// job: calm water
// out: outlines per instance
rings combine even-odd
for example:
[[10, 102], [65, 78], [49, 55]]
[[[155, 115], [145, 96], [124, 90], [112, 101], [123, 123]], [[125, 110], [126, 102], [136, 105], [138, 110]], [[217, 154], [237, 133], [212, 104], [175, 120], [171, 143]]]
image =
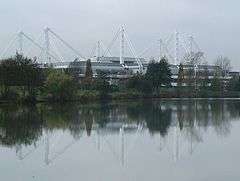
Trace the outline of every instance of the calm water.
[[104, 103], [84, 105], [39, 105], [31, 107], [0, 106], [0, 181], [28, 181], [32, 180], [47, 181], [73, 181], [77, 180], [90, 181], [148, 181], [153, 180], [176, 181], [222, 181], [240, 181], [240, 100], [170, 100], [156, 101], [135, 101], [116, 103]]

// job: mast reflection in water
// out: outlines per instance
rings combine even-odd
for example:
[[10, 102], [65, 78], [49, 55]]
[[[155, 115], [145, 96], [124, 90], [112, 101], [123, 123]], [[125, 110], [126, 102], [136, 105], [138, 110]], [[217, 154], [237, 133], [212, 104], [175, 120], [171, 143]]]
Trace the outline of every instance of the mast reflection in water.
[[[121, 167], [127, 167], [129, 162], [133, 165], [131, 159], [135, 160], [134, 156], [139, 155], [142, 151], [148, 154], [162, 154], [167, 155], [168, 161], [173, 163], [190, 158], [195, 153], [199, 146], [204, 144], [207, 139], [206, 135], [213, 135], [219, 139], [228, 138], [231, 134], [232, 124], [239, 121], [240, 111], [239, 112], [240, 101], [226, 100], [181, 100], [156, 101], [144, 101], [113, 103], [104, 103], [81, 105], [77, 104], [59, 105], [48, 105], [40, 104], [34, 107], [22, 107], [4, 106], [0, 107], [0, 149], [15, 150], [16, 155], [15, 160], [20, 160], [23, 162], [28, 159], [33, 159], [37, 156], [37, 160], [32, 162], [36, 165], [39, 158], [47, 167], [67, 160], [70, 154], [82, 153], [85, 147], [91, 147], [87, 157], [93, 156], [90, 154], [97, 154], [105, 158], [107, 163], [110, 159]], [[81, 145], [80, 149], [77, 145]]]

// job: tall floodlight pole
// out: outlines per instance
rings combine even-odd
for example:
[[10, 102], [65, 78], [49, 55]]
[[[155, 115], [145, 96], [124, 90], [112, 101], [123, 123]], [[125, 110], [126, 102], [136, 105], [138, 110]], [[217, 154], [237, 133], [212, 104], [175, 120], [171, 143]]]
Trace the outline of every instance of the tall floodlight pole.
[[120, 46], [120, 64], [124, 64], [124, 50], [125, 46], [124, 48], [125, 40], [125, 31], [123, 26], [121, 27], [121, 31]]
[[177, 30], [175, 33], [175, 56], [174, 63], [176, 66], [179, 62], [179, 33]]
[[163, 40], [161, 39], [159, 39], [159, 62], [163, 56]]
[[19, 47], [18, 51], [20, 51], [18, 53], [22, 55], [23, 55], [23, 33], [21, 30], [18, 34]]
[[189, 45], [190, 59], [193, 60], [194, 66], [193, 64], [194, 68], [194, 78], [195, 82], [194, 80], [195, 86], [195, 94], [197, 90], [197, 73], [198, 69], [197, 71], [198, 67], [198, 62], [196, 62], [197, 60], [195, 62], [194, 58], [195, 54], [193, 50], [193, 45], [194, 39], [192, 35], [190, 35], [189, 38]]
[[49, 29], [47, 26], [44, 30], [45, 44], [45, 61], [48, 62], [50, 58], [49, 58], [50, 44], [49, 33]]
[[98, 41], [97, 44], [97, 61], [100, 61], [100, 55], [101, 57], [100, 53], [101, 49], [100, 51], [100, 41]]
[[190, 35], [189, 38], [189, 51], [191, 55], [193, 51], [193, 36]]

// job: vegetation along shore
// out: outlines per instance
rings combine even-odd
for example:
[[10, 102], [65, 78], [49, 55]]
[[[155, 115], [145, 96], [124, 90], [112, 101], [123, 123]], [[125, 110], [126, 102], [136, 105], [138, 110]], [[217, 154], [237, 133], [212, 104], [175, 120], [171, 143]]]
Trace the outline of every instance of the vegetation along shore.
[[214, 97], [212, 98], [227, 97], [240, 97], [240, 82], [239, 77], [233, 77], [227, 82], [222, 79], [223, 73], [222, 69], [216, 68], [213, 78], [210, 79], [207, 72], [203, 72], [199, 75], [194, 74], [194, 69], [189, 69], [185, 70], [183, 65], [179, 64], [177, 81], [173, 85], [172, 80], [172, 76], [168, 60], [164, 57], [159, 61], [152, 60], [149, 64], [145, 74], [140, 73], [134, 74], [127, 79], [120, 79], [114, 82], [110, 79], [107, 73], [99, 71], [96, 76], [93, 73], [90, 60], [87, 61], [85, 73], [84, 77], [79, 77], [72, 69], [57, 70], [50, 68], [43, 68], [34, 60], [23, 56], [17, 53], [14, 57], [0, 61], [0, 103], [9, 102], [25, 103], [48, 102], [60, 102], [77, 101], [86, 102], [98, 100], [111, 100], [143, 98], [191, 98], [195, 97], [204, 98]]

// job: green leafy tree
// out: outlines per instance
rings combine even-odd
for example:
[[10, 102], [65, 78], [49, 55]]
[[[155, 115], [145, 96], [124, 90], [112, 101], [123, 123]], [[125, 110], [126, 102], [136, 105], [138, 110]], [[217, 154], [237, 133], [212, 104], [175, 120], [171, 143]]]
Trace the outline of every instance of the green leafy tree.
[[224, 88], [224, 85], [222, 80], [221, 79], [222, 75], [222, 71], [221, 67], [217, 66], [215, 70], [213, 79], [211, 81], [211, 90], [213, 91], [222, 92]]
[[83, 80], [82, 81], [82, 87], [85, 89], [90, 89], [92, 88], [93, 80], [93, 73], [91, 64], [91, 60], [89, 58], [86, 63], [85, 76]]
[[85, 78], [92, 79], [93, 75], [92, 66], [91, 65], [91, 61], [89, 58], [86, 63], [85, 77]]
[[48, 95], [46, 96], [51, 100], [56, 101], [60, 101], [71, 100], [74, 96], [76, 92], [76, 85], [73, 78], [69, 75], [65, 73], [56, 71], [50, 72], [45, 83], [44, 93]]
[[240, 91], [240, 78], [234, 77], [232, 78], [231, 78], [229, 82], [227, 87], [228, 91]]
[[156, 90], [160, 90], [158, 89], [162, 86], [170, 86], [171, 84], [171, 73], [170, 66], [166, 58], [164, 57], [158, 62], [152, 61], [148, 66], [148, 68], [146, 74], [146, 78], [152, 85], [152, 87]]
[[36, 107], [32, 106], [26, 106], [28, 107], [23, 106], [19, 107], [15, 105], [11, 105], [9, 106], [5, 106], [0, 108], [0, 129], [5, 130], [3, 131], [7, 134], [0, 135], [0, 140], [1, 144], [5, 145], [10, 147], [18, 145], [31, 145], [38, 141], [42, 134], [42, 130], [44, 121], [42, 120], [41, 116], [38, 112]]
[[171, 84], [171, 78], [172, 74], [171, 73], [170, 66], [167, 59], [164, 56], [160, 61], [159, 65], [160, 67], [160, 73], [162, 74], [160, 74], [162, 85], [166, 86], [170, 86]]
[[107, 96], [110, 91], [110, 85], [108, 79], [107, 74], [103, 72], [99, 72], [97, 75], [97, 77], [94, 82], [94, 89], [95, 89], [100, 92], [101, 99], [102, 98], [108, 97]]
[[150, 93], [152, 92], [152, 88], [151, 83], [147, 80], [146, 79], [143, 75], [139, 74], [138, 74], [134, 76], [129, 79], [126, 84], [127, 89], [136, 89], [134, 90], [140, 91], [144, 93]]
[[216, 74], [211, 81], [211, 90], [214, 91], [221, 91], [222, 88], [221, 83], [220, 76], [219, 78]]
[[1, 61], [0, 66], [0, 82], [4, 88], [3, 88], [5, 93], [8, 91], [11, 86], [14, 86], [23, 87], [23, 93], [28, 92], [28, 96], [32, 99], [35, 99], [36, 93], [36, 89], [42, 85], [44, 81], [44, 76], [43, 71], [36, 62], [36, 61], [23, 56], [17, 53], [15, 57], [7, 59]]

